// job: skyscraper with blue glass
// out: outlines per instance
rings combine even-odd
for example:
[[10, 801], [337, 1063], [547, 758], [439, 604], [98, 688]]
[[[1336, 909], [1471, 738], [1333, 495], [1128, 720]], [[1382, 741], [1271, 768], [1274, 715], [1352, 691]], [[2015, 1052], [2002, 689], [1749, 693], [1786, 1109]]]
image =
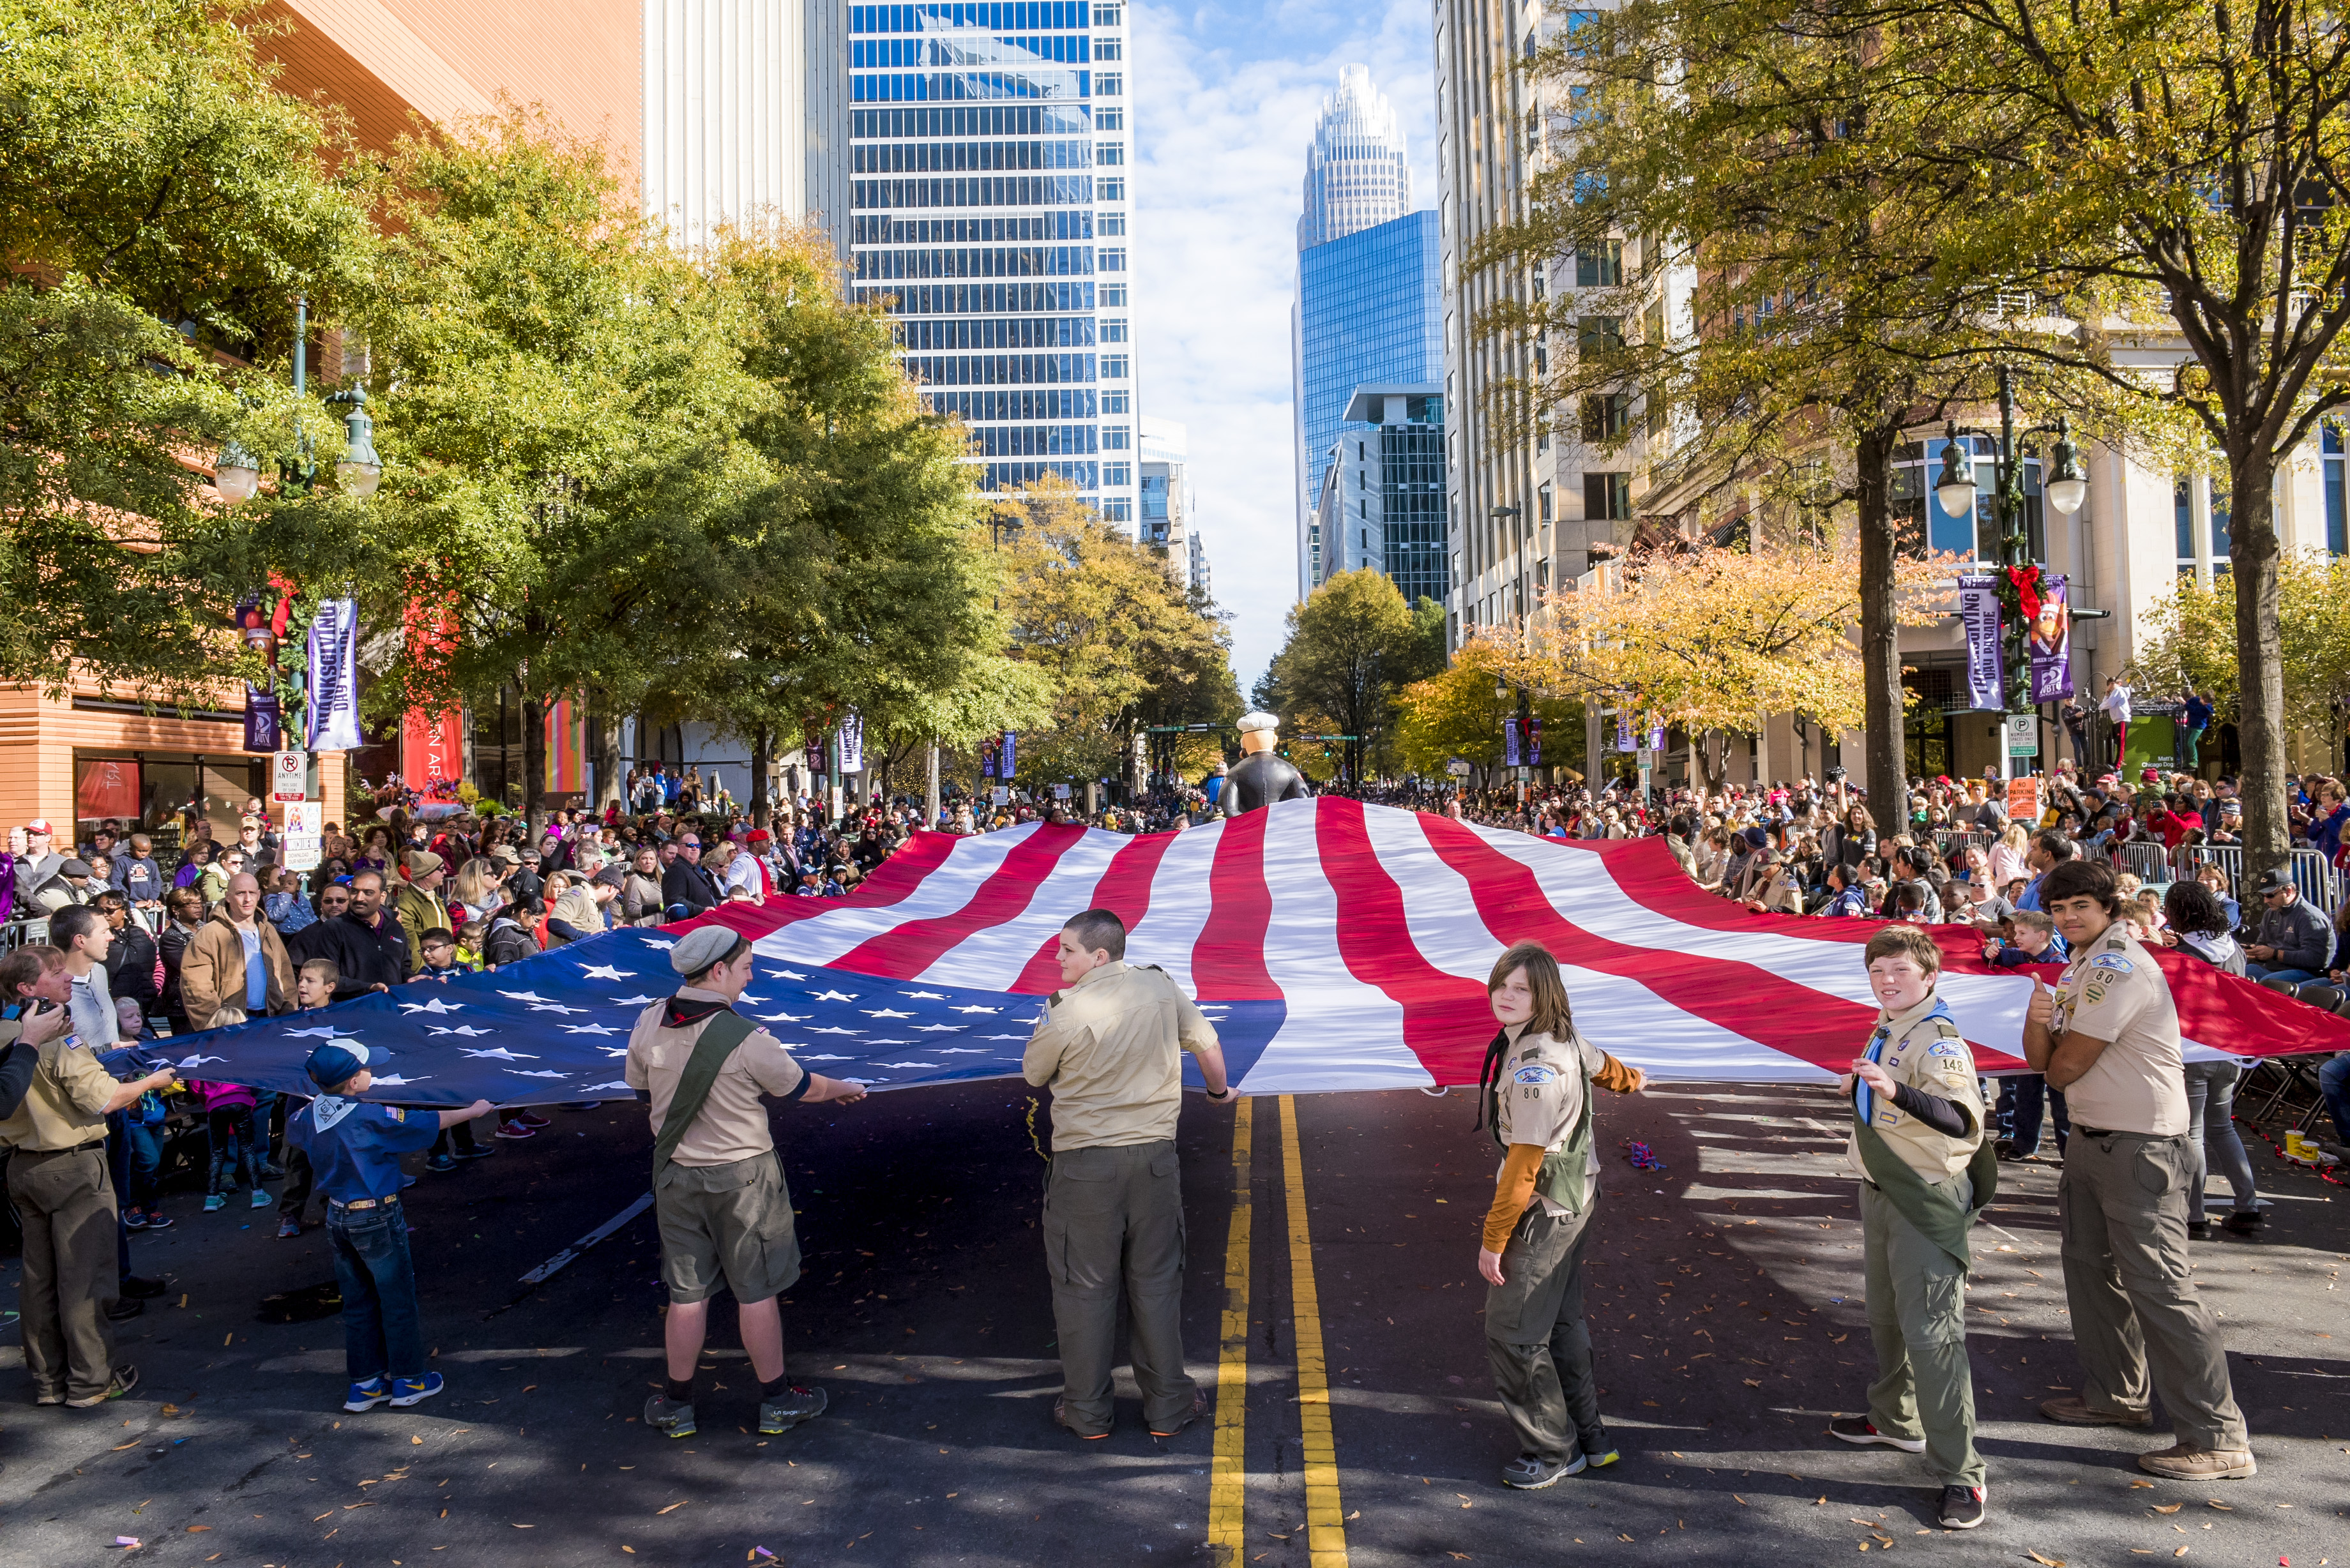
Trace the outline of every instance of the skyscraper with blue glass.
[[1298, 593], [1301, 599], [1340, 566], [1343, 552], [1325, 548], [1318, 514], [1334, 443], [1349, 426], [1345, 415], [1359, 387], [1442, 382], [1440, 236], [1434, 212], [1412, 213], [1405, 145], [1396, 116], [1363, 67], [1350, 66], [1343, 71], [1338, 90], [1326, 100], [1309, 149], [1299, 230], [1299, 270], [1293, 336]]
[[931, 406], [971, 425], [988, 488], [1032, 483], [1049, 472], [1072, 483], [1105, 518], [1132, 529], [1136, 511], [1135, 377], [1129, 329], [1126, 7], [1082, 0], [931, 0], [913, 5], [850, 5], [852, 268], [857, 296], [892, 299], [907, 369], [924, 383]]

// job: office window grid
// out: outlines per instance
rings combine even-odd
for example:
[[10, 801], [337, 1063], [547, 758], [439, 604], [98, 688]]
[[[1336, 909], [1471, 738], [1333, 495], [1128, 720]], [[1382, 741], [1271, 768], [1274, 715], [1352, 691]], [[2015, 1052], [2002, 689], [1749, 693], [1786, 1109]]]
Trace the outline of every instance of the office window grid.
[[1423, 210], [1300, 252], [1299, 334], [1302, 434], [1310, 461], [1306, 495], [1319, 497], [1333, 443], [1347, 425], [1343, 415], [1356, 388], [1378, 382], [1433, 384], [1442, 379], [1438, 214]]

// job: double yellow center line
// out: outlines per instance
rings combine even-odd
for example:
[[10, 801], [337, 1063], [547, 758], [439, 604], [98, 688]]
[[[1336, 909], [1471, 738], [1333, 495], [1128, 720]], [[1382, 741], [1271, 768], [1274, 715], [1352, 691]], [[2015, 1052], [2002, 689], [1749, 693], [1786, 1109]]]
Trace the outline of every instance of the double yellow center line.
[[[1314, 1568], [1346, 1568], [1347, 1557], [1301, 1151], [1294, 1097], [1282, 1096], [1279, 1104], [1291, 1277], [1293, 1340], [1295, 1346], [1309, 1558]], [[1209, 1544], [1222, 1563], [1245, 1562], [1245, 1433], [1251, 1279], [1253, 1130], [1252, 1102], [1243, 1099], [1236, 1109], [1232, 1160], [1233, 1200], [1228, 1234], [1225, 1304], [1222, 1319], [1214, 1447], [1210, 1491]]]

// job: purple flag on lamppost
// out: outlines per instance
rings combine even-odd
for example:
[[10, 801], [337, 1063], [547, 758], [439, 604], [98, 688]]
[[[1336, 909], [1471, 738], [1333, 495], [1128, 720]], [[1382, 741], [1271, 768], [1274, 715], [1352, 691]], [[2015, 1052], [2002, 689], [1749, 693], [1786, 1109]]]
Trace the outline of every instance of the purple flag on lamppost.
[[1975, 711], [2000, 711], [2005, 709], [2003, 657], [2001, 646], [2001, 611], [1993, 574], [1961, 574], [1957, 577], [1967, 659], [1969, 706]]

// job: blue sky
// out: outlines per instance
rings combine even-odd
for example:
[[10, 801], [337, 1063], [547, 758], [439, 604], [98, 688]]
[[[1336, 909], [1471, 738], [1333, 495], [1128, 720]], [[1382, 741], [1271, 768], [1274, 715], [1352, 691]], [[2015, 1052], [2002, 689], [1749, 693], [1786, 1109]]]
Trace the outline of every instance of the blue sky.
[[1382, 7], [1300, 1], [1266, 6], [1135, 5], [1132, 83], [1139, 164], [1135, 180], [1138, 362], [1143, 413], [1188, 426], [1190, 474], [1218, 599], [1233, 615], [1233, 661], [1244, 694], [1279, 648], [1295, 585], [1289, 315], [1305, 151], [1321, 104], [1347, 63], [1365, 63], [1399, 115], [1411, 159], [1413, 207], [1435, 205], [1431, 10], [1429, 0], [1391, 0]]

